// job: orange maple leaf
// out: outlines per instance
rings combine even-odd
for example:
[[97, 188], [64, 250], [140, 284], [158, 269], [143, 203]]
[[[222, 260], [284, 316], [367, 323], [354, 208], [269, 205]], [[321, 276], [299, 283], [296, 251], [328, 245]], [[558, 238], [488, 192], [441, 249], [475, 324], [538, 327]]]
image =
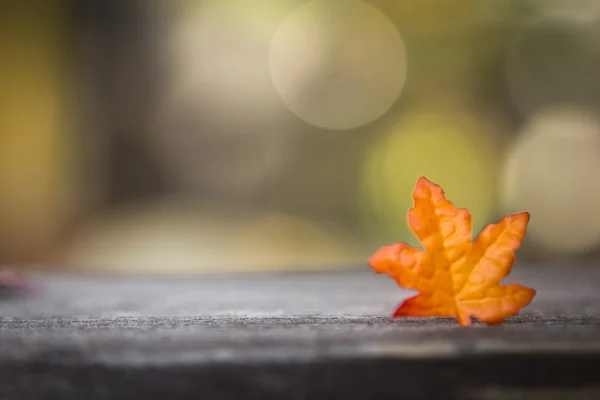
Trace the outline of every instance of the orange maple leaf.
[[515, 252], [521, 245], [529, 219], [529, 214], [525, 212], [507, 216], [498, 223], [486, 226], [476, 240], [472, 242], [471, 216], [468, 210], [457, 208], [445, 196], [443, 188], [420, 176], [413, 194], [414, 206], [408, 213], [408, 224], [425, 249], [421, 250], [402, 243], [382, 247], [367, 261], [376, 273], [385, 273], [395, 279], [399, 285], [406, 288], [418, 290], [418, 294], [405, 300], [395, 312], [394, 317], [408, 316], [421, 317], [456, 317], [461, 326], [470, 326], [472, 316], [489, 325], [499, 324], [508, 317], [515, 315], [532, 301], [536, 293], [534, 289], [517, 284], [500, 285], [501, 280], [510, 273], [515, 260]]

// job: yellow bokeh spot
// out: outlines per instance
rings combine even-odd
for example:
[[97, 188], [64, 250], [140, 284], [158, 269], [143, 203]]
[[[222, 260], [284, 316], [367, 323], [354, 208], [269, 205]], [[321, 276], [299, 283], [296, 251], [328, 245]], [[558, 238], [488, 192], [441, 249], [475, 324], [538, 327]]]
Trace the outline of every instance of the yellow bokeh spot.
[[492, 219], [494, 207], [496, 157], [494, 153], [492, 140], [483, 126], [465, 113], [441, 114], [418, 112], [405, 115], [386, 137], [374, 146], [368, 155], [363, 175], [364, 215], [367, 227], [371, 232], [374, 240], [390, 242], [405, 241], [414, 245], [418, 244], [407, 225], [407, 210], [413, 206], [412, 192], [419, 176], [424, 176], [443, 187], [447, 196], [457, 207], [469, 209], [473, 217], [473, 229], [475, 236]]

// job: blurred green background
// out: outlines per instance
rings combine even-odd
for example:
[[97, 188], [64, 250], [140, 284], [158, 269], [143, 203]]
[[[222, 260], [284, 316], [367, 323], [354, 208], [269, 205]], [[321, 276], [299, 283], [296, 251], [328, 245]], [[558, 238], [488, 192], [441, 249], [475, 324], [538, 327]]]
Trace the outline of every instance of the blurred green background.
[[415, 244], [405, 221], [416, 179], [422, 175], [441, 185], [455, 205], [472, 211], [476, 231], [512, 212], [527, 211], [532, 215], [527, 238], [519, 254], [521, 260], [600, 258], [600, 7], [596, 0], [460, 0], [322, 0], [315, 2], [296, 0], [73, 0], [4, 2], [0, 20], [0, 264], [124, 274], [172, 274], [346, 268], [361, 265], [380, 246], [403, 240]]

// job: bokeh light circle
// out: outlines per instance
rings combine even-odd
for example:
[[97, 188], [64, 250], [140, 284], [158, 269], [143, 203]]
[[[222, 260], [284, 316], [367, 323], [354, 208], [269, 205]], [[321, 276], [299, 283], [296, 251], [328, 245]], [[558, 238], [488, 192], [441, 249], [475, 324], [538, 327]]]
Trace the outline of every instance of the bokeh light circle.
[[264, 0], [247, 2], [244, 14], [235, 7], [242, 4], [239, 0], [224, 0], [220, 2], [210, 0], [191, 9], [174, 22], [167, 40], [169, 49], [167, 60], [170, 73], [152, 122], [149, 145], [164, 174], [177, 191], [195, 195], [237, 201], [259, 195], [276, 180], [294, 154], [294, 128], [289, 125], [289, 114], [273, 90], [267, 62], [270, 37], [286, 13], [287, 7], [293, 8], [290, 0], [283, 0], [270, 9]]
[[272, 87], [270, 75], [265, 60], [268, 55], [269, 40], [257, 32], [250, 24], [241, 24], [239, 19], [227, 9], [210, 4], [206, 5], [175, 22], [167, 39], [168, 44], [167, 61], [169, 75], [167, 85], [169, 94], [186, 93], [194, 92], [204, 101], [203, 105], [215, 119], [227, 122], [233, 119], [249, 121], [271, 119], [286, 111]]
[[443, 187], [449, 199], [458, 207], [470, 209], [473, 217], [473, 231], [475, 236], [491, 220], [494, 207], [495, 155], [491, 138], [482, 125], [465, 114], [455, 113], [446, 115], [423, 112], [406, 114], [387, 136], [386, 136], [369, 151], [363, 174], [364, 215], [366, 224], [374, 240], [389, 242], [405, 241], [414, 245], [418, 244], [407, 226], [407, 210], [413, 206], [412, 192], [419, 176], [424, 176]]
[[356, 128], [372, 122], [387, 112], [398, 98], [404, 86], [407, 66], [404, 43], [395, 25], [378, 9], [361, 1], [319, 0], [301, 6], [289, 15], [278, 28], [271, 43], [269, 62], [273, 85], [287, 107], [296, 115], [309, 123], [323, 128], [339, 130]]
[[533, 116], [523, 129], [522, 135], [508, 154], [501, 183], [501, 203], [505, 212], [529, 211], [531, 215], [527, 236], [552, 254], [573, 255], [587, 251], [600, 242], [600, 121], [593, 115], [582, 110], [561, 108], [563, 109], [548, 109]]

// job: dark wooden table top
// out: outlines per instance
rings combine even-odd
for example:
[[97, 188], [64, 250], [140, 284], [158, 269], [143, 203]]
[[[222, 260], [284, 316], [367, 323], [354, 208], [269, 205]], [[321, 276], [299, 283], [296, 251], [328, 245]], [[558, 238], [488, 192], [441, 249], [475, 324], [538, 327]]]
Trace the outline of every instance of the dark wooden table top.
[[171, 278], [133, 278], [62, 276], [33, 276], [40, 290], [35, 296], [4, 296], [0, 302], [0, 399], [60, 398], [65, 399], [172, 399], [295, 398], [299, 399], [374, 398], [513, 398], [558, 395], [567, 398], [600, 398], [600, 309], [600, 265], [562, 264], [516, 265], [510, 279], [536, 288], [539, 294], [521, 314], [494, 328], [477, 324], [471, 328], [460, 328], [453, 319], [389, 319], [396, 306], [412, 292], [401, 290], [390, 278], [372, 273], [368, 268], [348, 272]]

